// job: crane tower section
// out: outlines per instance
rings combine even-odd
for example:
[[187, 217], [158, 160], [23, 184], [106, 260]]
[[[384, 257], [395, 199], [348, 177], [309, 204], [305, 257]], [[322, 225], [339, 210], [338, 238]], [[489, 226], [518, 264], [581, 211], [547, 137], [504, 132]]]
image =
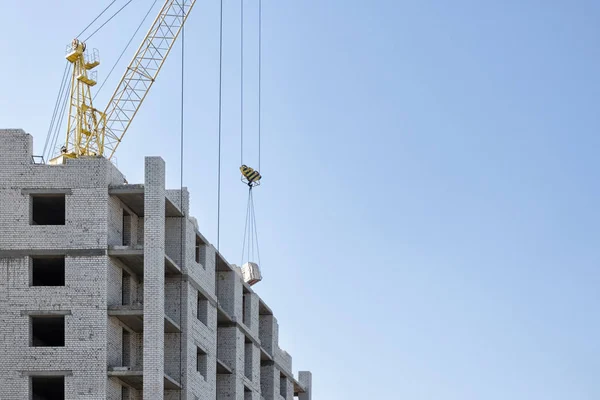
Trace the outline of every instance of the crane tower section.
[[95, 48], [91, 53], [86, 52], [86, 44], [75, 38], [67, 49], [66, 59], [73, 65], [70, 90], [69, 113], [67, 127], [66, 143], [61, 149], [61, 155], [50, 161], [57, 161], [65, 157], [72, 158], [84, 155], [92, 155], [101, 154], [96, 141], [89, 139], [94, 136], [98, 125], [104, 125], [104, 115], [92, 105], [91, 89], [96, 83], [96, 71], [92, 70], [99, 65], [98, 52]]

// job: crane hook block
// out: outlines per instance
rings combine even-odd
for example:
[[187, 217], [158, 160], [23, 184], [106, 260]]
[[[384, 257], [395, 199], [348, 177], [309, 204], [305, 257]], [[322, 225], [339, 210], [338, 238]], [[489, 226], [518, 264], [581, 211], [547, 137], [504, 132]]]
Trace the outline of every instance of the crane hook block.
[[242, 174], [242, 182], [246, 183], [247, 185], [251, 187], [256, 186], [260, 184], [261, 176], [259, 172], [260, 171], [255, 170], [252, 168], [245, 165], [240, 166], [240, 170]]

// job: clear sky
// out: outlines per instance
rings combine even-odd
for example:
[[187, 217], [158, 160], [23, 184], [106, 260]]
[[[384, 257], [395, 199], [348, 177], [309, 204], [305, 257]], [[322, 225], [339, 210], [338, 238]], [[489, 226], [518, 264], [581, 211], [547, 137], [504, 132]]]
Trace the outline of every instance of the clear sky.
[[[599, 170], [600, 86], [600, 3], [596, 1], [439, 1], [263, 0], [263, 47], [262, 184], [255, 195], [264, 281], [255, 287], [279, 317], [281, 345], [293, 355], [295, 370], [312, 369], [316, 400], [410, 399], [415, 400], [588, 400], [600, 398], [600, 210]], [[63, 70], [65, 45], [109, 2], [0, 2], [0, 128], [19, 127], [34, 135], [36, 151], [41, 154]], [[184, 183], [191, 191], [191, 208], [207, 238], [216, 243], [217, 199], [218, 1], [198, 1], [185, 29], [185, 136]], [[237, 176], [240, 159], [240, 45], [239, 0], [225, 2], [224, 39], [221, 251], [234, 264], [240, 259], [247, 192]], [[118, 151], [118, 165], [132, 183], [143, 182], [143, 156], [160, 154], [167, 162], [168, 186], [179, 188], [180, 45], [176, 47]], [[245, 163], [256, 165], [257, 89], [257, 0], [244, 0], [246, 13]], [[100, 50], [99, 80], [103, 79], [146, 11], [149, 1], [136, 0], [87, 43]], [[137, 38], [97, 101], [103, 107], [141, 37]]]

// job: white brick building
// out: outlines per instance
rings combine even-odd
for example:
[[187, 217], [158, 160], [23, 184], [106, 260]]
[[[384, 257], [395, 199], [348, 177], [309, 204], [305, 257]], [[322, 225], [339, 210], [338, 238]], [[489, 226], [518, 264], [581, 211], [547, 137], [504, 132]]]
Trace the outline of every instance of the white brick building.
[[297, 380], [293, 375], [291, 357], [278, 347], [278, 324], [270, 309], [198, 230], [194, 219], [190, 217], [187, 190], [165, 190], [165, 167], [162, 158], [146, 157], [144, 185], [126, 184], [122, 174], [104, 158], [82, 158], [67, 161], [64, 165], [35, 164], [32, 157], [32, 137], [21, 130], [0, 130], [0, 399], [180, 399], [291, 400], [296, 396], [302, 400], [311, 400], [311, 372], [300, 372]]

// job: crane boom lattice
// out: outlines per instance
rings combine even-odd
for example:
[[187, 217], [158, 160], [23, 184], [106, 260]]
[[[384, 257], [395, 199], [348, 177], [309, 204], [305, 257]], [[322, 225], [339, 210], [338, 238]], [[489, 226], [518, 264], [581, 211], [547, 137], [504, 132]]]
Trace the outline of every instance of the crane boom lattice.
[[179, 34], [196, 0], [167, 0], [161, 10], [126, 70], [105, 110], [106, 120], [106, 126], [101, 129], [104, 134], [104, 153], [108, 159], [112, 157], [134, 117], [139, 109]]

